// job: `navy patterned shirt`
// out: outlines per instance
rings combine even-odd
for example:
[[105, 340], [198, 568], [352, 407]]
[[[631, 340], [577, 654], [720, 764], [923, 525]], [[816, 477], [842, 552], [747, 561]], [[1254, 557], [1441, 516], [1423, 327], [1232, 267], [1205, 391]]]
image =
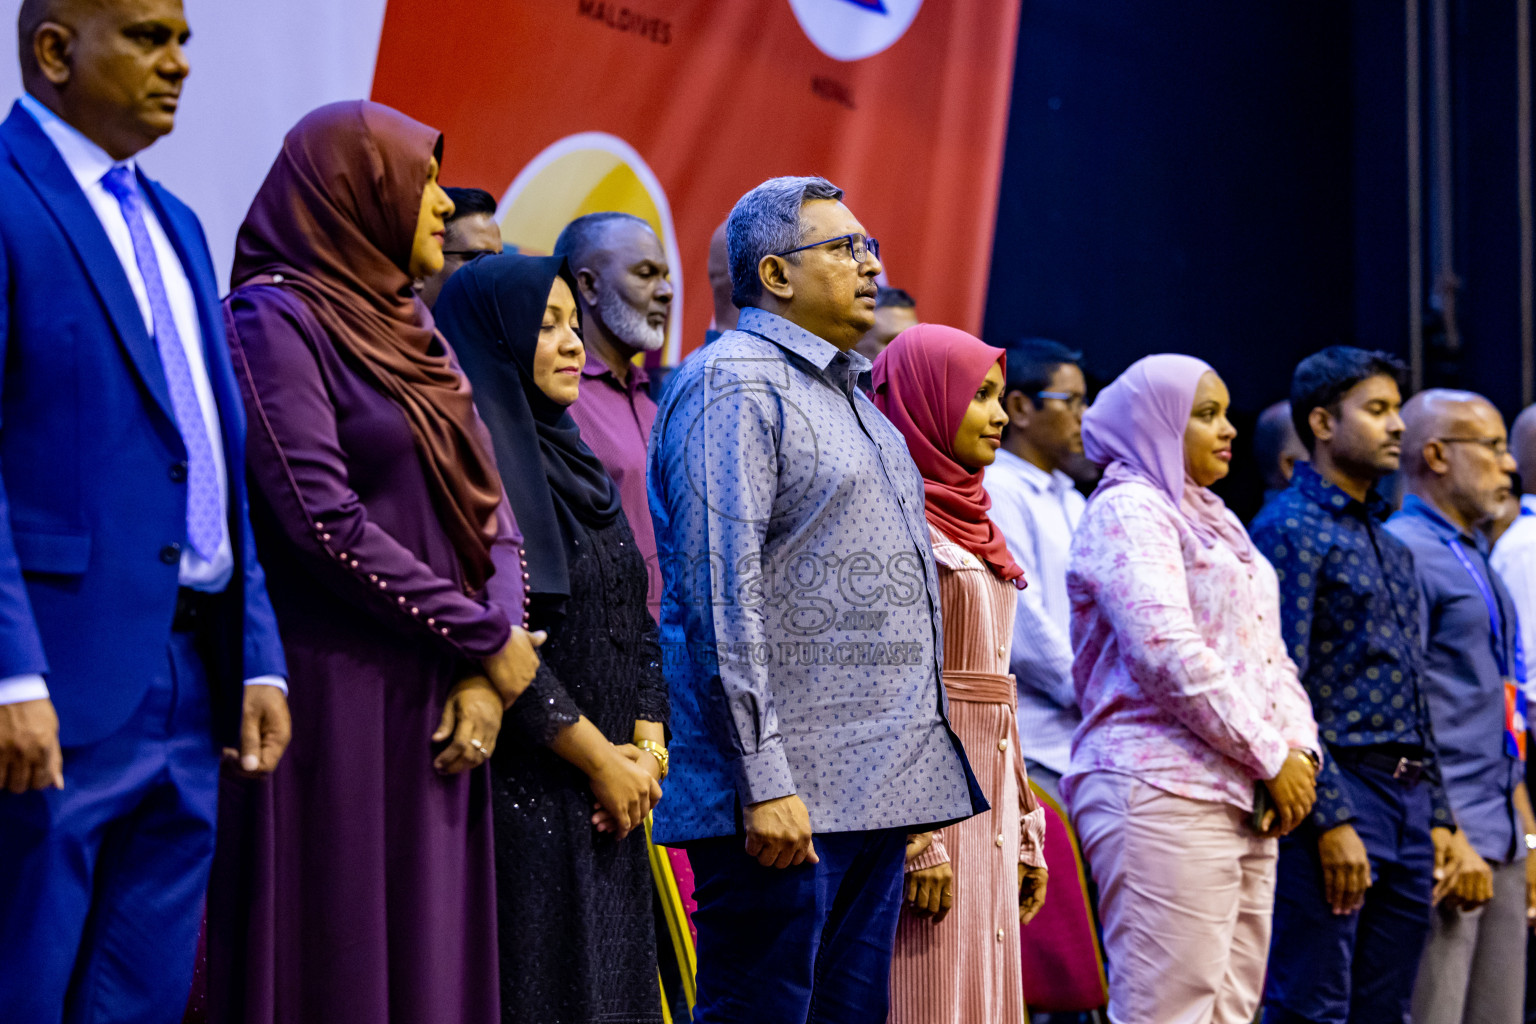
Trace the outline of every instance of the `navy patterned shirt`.
[[[1367, 505], [1355, 500], [1303, 462], [1297, 464], [1291, 483], [1265, 506], [1249, 529], [1254, 543], [1274, 566], [1280, 581], [1283, 634], [1312, 703], [1321, 739], [1331, 748], [1404, 744], [1424, 748], [1432, 761], [1429, 773], [1435, 826], [1453, 825], [1436, 761], [1433, 733], [1422, 687], [1423, 661], [1420, 638], [1420, 597], [1411, 552], [1383, 526], [1391, 506], [1373, 491]], [[1325, 830], [1355, 818], [1335, 760], [1325, 756], [1313, 813], [1314, 824]]]
[[659, 630], [672, 697], [671, 774], [653, 823], [656, 842], [674, 842], [735, 834], [744, 805], [794, 794], [803, 799], [817, 833], [909, 827], [956, 821], [986, 808], [949, 725], [939, 670], [942, 658], [938, 586], [925, 517], [922, 480], [899, 433], [855, 386], [867, 363], [775, 315], [748, 307], [733, 330], [691, 357], [676, 371], [657, 414], [649, 446], [649, 496], [664, 584]]

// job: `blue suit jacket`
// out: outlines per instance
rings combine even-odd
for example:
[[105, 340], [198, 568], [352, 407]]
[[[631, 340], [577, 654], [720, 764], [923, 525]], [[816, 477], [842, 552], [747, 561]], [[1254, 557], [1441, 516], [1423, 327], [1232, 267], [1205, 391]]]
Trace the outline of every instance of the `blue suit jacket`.
[[[121, 264], [89, 201], [43, 130], [18, 104], [0, 127], [0, 526], [0, 677], [45, 673], [65, 746], [89, 743], [116, 732], [140, 706], [151, 678], [164, 669], [178, 586], [179, 552], [186, 533], [185, 448], [174, 420], [161, 362]], [[220, 603], [207, 660], [219, 733], [226, 740], [237, 726], [244, 678], [287, 672], [249, 525], [244, 466], [244, 412], [227, 348], [213, 270], [200, 224], [188, 207], [141, 174], [141, 185], [181, 259], [197, 303], [212, 387], [219, 409], [229, 484], [230, 529], [237, 570]]]

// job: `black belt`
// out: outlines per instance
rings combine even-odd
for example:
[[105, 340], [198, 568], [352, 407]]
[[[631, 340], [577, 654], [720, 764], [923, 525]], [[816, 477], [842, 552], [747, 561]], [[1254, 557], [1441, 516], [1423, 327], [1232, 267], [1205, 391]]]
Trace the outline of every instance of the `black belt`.
[[175, 613], [173, 620], [173, 631], [183, 633], [195, 633], [206, 627], [211, 620], [215, 609], [215, 603], [218, 595], [181, 586], [178, 591]]
[[1369, 767], [1389, 774], [1394, 779], [1408, 785], [1415, 784], [1423, 778], [1427, 767], [1425, 752], [1419, 748], [1402, 748], [1362, 747], [1358, 748], [1330, 746], [1329, 751], [1339, 762], [1350, 765]]

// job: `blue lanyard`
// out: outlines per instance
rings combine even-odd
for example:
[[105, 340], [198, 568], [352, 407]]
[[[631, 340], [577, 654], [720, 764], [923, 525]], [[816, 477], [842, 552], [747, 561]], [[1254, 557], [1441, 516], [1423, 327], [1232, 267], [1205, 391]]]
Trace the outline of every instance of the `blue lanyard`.
[[[1463, 549], [1459, 538], [1451, 538], [1446, 543], [1456, 558], [1471, 576], [1484, 602], [1488, 612], [1494, 652], [1501, 676], [1511, 678], [1509, 660], [1503, 640], [1502, 617], [1500, 607], [1485, 576], [1477, 571]], [[1526, 677], [1522, 645], [1517, 628], [1514, 634], [1514, 680], [1524, 685]]]

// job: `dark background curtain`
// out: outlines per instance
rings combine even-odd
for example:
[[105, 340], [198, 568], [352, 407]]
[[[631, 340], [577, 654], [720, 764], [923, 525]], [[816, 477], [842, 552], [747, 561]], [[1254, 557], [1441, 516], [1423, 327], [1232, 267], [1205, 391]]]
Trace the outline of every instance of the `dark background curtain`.
[[[1263, 5], [1194, 1], [1153, 5], [1133, 0], [1024, 0], [984, 332], [996, 344], [1024, 335], [1051, 336], [1083, 350], [1090, 374], [1107, 381], [1140, 355], [1181, 351], [1208, 359], [1230, 385], [1240, 437], [1234, 473], [1222, 490], [1244, 518], [1256, 510], [1261, 488], [1245, 444], [1256, 413], [1286, 395], [1295, 362], [1326, 344], [1353, 343], [1410, 357], [1415, 308], [1421, 323], [1423, 384], [1469, 387], [1486, 394], [1511, 418], [1531, 395], [1522, 368], [1521, 246], [1518, 121], [1520, 53], [1516, 0], [1309, 0]], [[1410, 275], [1410, 79], [1418, 89], [1418, 290]], [[1446, 238], [1455, 282], [1452, 331], [1446, 329], [1441, 243]], [[1446, 117], [1436, 116], [1443, 81]]]

